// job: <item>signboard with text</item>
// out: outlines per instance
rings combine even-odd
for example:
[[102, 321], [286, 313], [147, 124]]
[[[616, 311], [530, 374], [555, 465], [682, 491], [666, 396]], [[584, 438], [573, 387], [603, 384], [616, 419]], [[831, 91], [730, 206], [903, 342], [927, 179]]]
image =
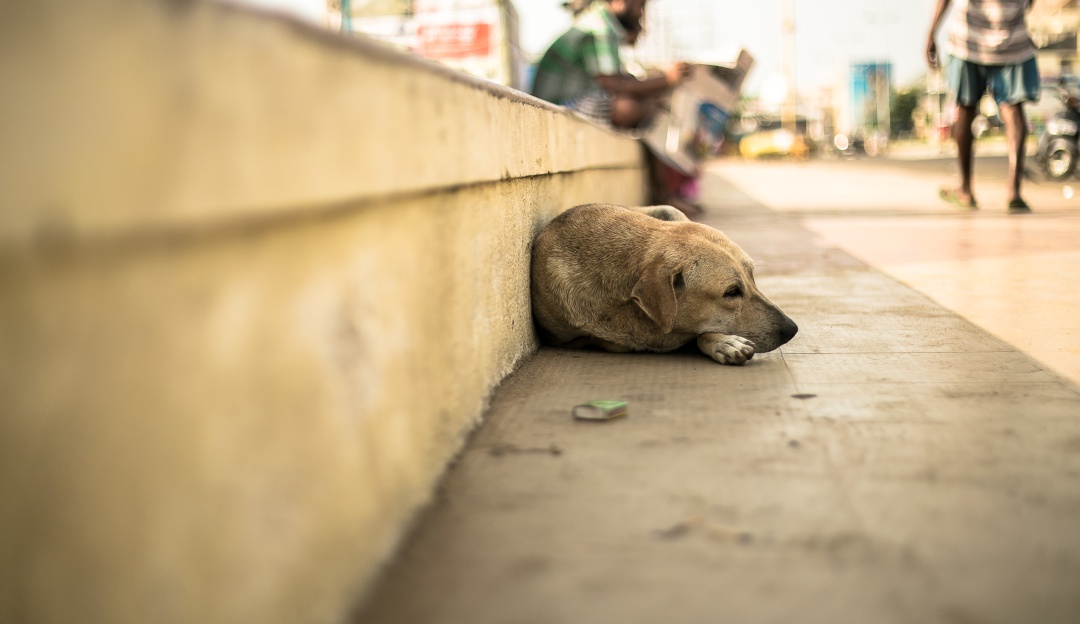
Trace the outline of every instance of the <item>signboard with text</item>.
[[419, 53], [427, 58], [442, 59], [463, 58], [473, 56], [485, 56], [491, 53], [491, 24], [483, 22], [471, 23], [435, 23], [422, 25], [418, 27]]

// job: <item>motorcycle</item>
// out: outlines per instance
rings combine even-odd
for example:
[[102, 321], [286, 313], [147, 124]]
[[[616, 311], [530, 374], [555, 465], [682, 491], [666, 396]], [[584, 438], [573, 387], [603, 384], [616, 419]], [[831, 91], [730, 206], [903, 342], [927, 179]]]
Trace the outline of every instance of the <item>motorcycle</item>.
[[1057, 112], [1046, 124], [1045, 130], [1039, 139], [1035, 159], [1041, 166], [1044, 172], [1053, 180], [1062, 181], [1068, 179], [1075, 173], [1080, 155], [1080, 103], [1077, 99], [1063, 89], [1060, 96], [1065, 106], [1064, 110]]
[[867, 154], [864, 140], [860, 136], [856, 135], [849, 136], [841, 133], [834, 137], [833, 144], [836, 155], [843, 157], [853, 157]]

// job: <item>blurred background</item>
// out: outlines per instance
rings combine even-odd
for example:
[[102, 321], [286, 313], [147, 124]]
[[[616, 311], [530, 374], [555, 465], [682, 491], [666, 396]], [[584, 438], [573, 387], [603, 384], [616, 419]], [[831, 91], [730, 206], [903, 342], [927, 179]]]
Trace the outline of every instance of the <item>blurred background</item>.
[[[782, 126], [799, 136], [799, 149], [835, 153], [883, 151], [887, 142], [908, 141], [937, 144], [948, 140], [952, 109], [941, 76], [929, 70], [924, 59], [925, 40], [936, 0], [882, 0], [871, 4], [857, 0], [775, 0], [759, 3], [707, 0], [649, 0], [644, 33], [627, 56], [644, 66], [659, 66], [679, 59], [722, 65], [742, 48], [754, 58], [754, 67], [743, 86], [739, 108], [729, 129], [733, 149], [743, 136]], [[254, 0], [233, 0], [294, 15], [331, 30], [369, 35], [403, 49], [513, 88], [528, 91], [534, 65], [551, 41], [569, 26], [576, 0]], [[1059, 83], [1074, 86], [1080, 6], [1076, 0], [1042, 0], [1033, 6], [1028, 26], [1037, 45], [1040, 73], [1047, 90], [1057, 90]], [[1032, 135], [1037, 136], [1063, 104], [1055, 92], [1028, 109]], [[981, 137], [1002, 133], [993, 103], [988, 98], [976, 127]]]

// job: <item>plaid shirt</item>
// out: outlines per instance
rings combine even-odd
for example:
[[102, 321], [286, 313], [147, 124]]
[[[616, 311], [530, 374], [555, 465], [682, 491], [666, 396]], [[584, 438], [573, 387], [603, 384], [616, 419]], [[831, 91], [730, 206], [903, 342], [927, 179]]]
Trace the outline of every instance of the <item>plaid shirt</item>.
[[558, 104], [563, 104], [592, 92], [601, 91], [593, 77], [621, 74], [623, 69], [619, 53], [619, 45], [625, 37], [625, 31], [609, 10], [606, 0], [594, 0], [591, 5], [575, 17], [572, 27], [552, 43], [537, 65], [532, 93], [537, 97]]
[[983, 65], [1009, 65], [1026, 61], [1036, 55], [1036, 48], [1028, 34], [1025, 19], [1025, 11], [1030, 4], [1029, 0], [958, 0], [952, 15], [949, 33], [950, 50], [953, 56]]

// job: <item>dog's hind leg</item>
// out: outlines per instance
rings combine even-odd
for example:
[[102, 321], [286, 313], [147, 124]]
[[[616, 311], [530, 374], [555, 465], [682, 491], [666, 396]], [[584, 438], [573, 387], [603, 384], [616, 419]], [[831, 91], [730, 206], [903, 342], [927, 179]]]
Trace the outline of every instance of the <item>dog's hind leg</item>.
[[739, 336], [716, 333], [703, 333], [698, 336], [697, 345], [701, 351], [720, 363], [731, 365], [743, 365], [747, 360], [752, 359], [755, 351], [755, 343]]
[[683, 212], [671, 206], [665, 205], [658, 205], [654, 206], [637, 207], [629, 209], [645, 214], [662, 221], [669, 221], [673, 222], [686, 221], [691, 221]]

